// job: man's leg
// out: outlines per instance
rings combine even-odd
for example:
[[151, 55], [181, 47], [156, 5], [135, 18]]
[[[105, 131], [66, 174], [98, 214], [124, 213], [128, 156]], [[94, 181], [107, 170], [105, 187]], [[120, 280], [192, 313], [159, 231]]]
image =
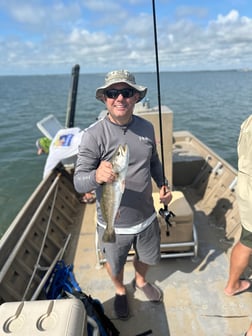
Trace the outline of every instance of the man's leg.
[[145, 277], [148, 269], [150, 267], [146, 264], [141, 262], [135, 257], [134, 258], [133, 263], [135, 270], [135, 279], [137, 287], [142, 287], [147, 284], [146, 283]]
[[135, 287], [143, 291], [146, 296], [150, 301], [159, 302], [162, 300], [162, 291], [155, 284], [151, 284], [146, 281], [146, 275], [150, 265], [154, 265], [158, 263], [160, 259], [160, 231], [159, 224], [156, 217], [153, 222], [143, 231], [137, 235], [134, 244], [134, 248], [136, 252], [133, 263], [135, 270], [135, 278], [133, 284]]
[[245, 336], [252, 336], [252, 322], [249, 327], [249, 328], [245, 334]]
[[123, 280], [124, 270], [123, 268], [117, 276], [113, 275], [111, 268], [108, 262], [106, 264], [106, 268], [109, 275], [115, 287], [115, 291], [116, 293], [114, 303], [114, 309], [116, 314], [119, 319], [128, 319], [129, 315], [129, 309], [125, 285], [124, 287]]
[[126, 290], [124, 285], [123, 283], [124, 267], [121, 271], [117, 276], [114, 276], [111, 270], [109, 263], [106, 263], [106, 269], [115, 287], [116, 294], [121, 295], [122, 295], [126, 294]]
[[151, 284], [146, 281], [145, 277], [149, 267], [148, 265], [140, 261], [135, 257], [133, 261], [134, 266], [135, 270], [135, 279], [133, 283], [134, 286], [139, 289], [142, 290], [149, 301], [158, 302], [162, 301], [162, 296], [163, 298], [162, 291], [155, 284]]
[[250, 287], [251, 283], [247, 280], [240, 280], [240, 277], [248, 265], [249, 261], [252, 251], [252, 249], [244, 245], [240, 242], [238, 242], [233, 249], [231, 253], [229, 276], [229, 278], [227, 284], [224, 290], [225, 294], [229, 296], [231, 296], [237, 294], [246, 290]]

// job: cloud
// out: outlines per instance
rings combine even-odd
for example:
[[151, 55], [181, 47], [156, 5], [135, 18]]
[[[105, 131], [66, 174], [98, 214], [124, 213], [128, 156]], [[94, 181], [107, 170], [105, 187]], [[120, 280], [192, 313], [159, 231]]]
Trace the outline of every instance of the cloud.
[[[133, 0], [125, 7], [126, 0], [118, 2], [110, 0], [106, 1], [86, 0], [68, 2], [58, 1], [17, 1], [11, 0], [6, 3], [0, 1], [0, 68], [0, 74], [23, 73], [64, 73], [69, 71], [69, 67], [76, 63], [80, 64], [82, 72], [106, 72], [112, 68], [124, 67], [136, 71], [155, 71], [155, 58], [153, 20], [150, 7], [142, 6], [143, 0]], [[218, 14], [213, 18], [209, 19], [209, 10], [203, 7], [183, 6], [175, 10], [173, 20], [160, 6], [157, 24], [160, 70], [203, 70], [226, 69], [236, 67], [248, 67], [251, 62], [252, 49], [251, 39], [252, 19], [246, 16], [241, 16], [238, 10], [230, 10], [225, 14]]]
[[11, 10], [11, 14], [16, 21], [20, 23], [26, 23], [34, 25], [43, 20], [45, 20], [46, 16], [45, 10], [44, 10], [41, 8], [36, 9], [28, 4], [24, 4], [21, 6], [16, 6]]
[[203, 18], [207, 17], [208, 11], [208, 9], [204, 7], [188, 6], [179, 6], [176, 10], [176, 16], [178, 19], [182, 17], [190, 17]]

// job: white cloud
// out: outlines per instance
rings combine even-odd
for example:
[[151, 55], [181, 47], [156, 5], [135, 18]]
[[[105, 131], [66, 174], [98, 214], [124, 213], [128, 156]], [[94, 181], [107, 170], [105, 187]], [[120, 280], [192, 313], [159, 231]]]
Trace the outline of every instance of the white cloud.
[[239, 15], [238, 11], [234, 10], [231, 10], [226, 16], [220, 15], [222, 14], [218, 15], [217, 22], [218, 23], [222, 24], [233, 23], [237, 22], [239, 19]]
[[41, 8], [36, 8], [27, 4], [24, 4], [20, 6], [14, 6], [16, 7], [12, 8], [11, 15], [12, 13], [13, 18], [17, 20], [17, 22], [24, 23], [32, 24], [36, 24], [39, 22], [40, 22], [45, 19], [46, 14], [44, 10]]
[[194, 16], [192, 17], [202, 18], [206, 17], [208, 12], [207, 8], [203, 7], [189, 6], [179, 6], [176, 11], [176, 14], [178, 18], [183, 17]]
[[[113, 63], [113, 67], [127, 67], [136, 70], [152, 71], [155, 67], [153, 20], [151, 15], [142, 6], [139, 12], [130, 11], [130, 7], [122, 7], [126, 0], [119, 3], [111, 0], [105, 1], [83, 0], [66, 3], [60, 2], [46, 2], [45, 6], [42, 1], [18, 2], [11, 0], [3, 5], [0, 0], [4, 15], [0, 23], [0, 68], [0, 73], [18, 71], [28, 71], [42, 73], [50, 71], [59, 72], [67, 72], [70, 62], [79, 63], [83, 71], [95, 72], [102, 69], [105, 73]], [[222, 69], [236, 67], [248, 67], [252, 62], [252, 46], [251, 41], [252, 19], [245, 16], [240, 16], [238, 10], [231, 10], [225, 14], [219, 14], [208, 22], [193, 20], [193, 17], [206, 19], [208, 11], [204, 8], [187, 6], [176, 10], [177, 19], [173, 20], [164, 12], [158, 23], [158, 39], [160, 70], [183, 70]], [[12, 18], [13, 29], [7, 30], [1, 28], [9, 26], [6, 17]], [[143, 0], [135, 0], [137, 4]]]

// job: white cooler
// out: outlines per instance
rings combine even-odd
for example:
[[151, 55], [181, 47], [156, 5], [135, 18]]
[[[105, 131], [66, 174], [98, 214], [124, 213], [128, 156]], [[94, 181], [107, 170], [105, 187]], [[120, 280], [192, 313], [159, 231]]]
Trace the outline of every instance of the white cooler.
[[0, 335], [29, 336], [27, 335], [35, 336], [39, 335], [44, 336], [87, 336], [87, 319], [86, 312], [83, 303], [77, 299], [61, 299], [59, 300], [45, 300], [35, 301], [13, 302], [3, 303], [0, 307]]

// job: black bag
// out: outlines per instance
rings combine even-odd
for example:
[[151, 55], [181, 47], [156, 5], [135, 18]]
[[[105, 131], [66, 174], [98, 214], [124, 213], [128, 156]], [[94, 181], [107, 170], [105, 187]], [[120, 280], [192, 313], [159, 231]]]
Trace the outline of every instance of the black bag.
[[[87, 295], [81, 291], [74, 291], [69, 295], [72, 295], [82, 301], [85, 307], [88, 316], [92, 318], [97, 323], [99, 330], [101, 336], [116, 336], [120, 335], [120, 333], [116, 328], [110, 319], [105, 315], [103, 307], [99, 300], [95, 299], [92, 298], [91, 295]], [[91, 324], [89, 322], [88, 327], [88, 335], [93, 335], [93, 329]]]
[[100, 336], [118, 336], [120, 333], [115, 327], [111, 320], [105, 315], [104, 310], [102, 304], [98, 299], [94, 299], [89, 295], [83, 293], [78, 283], [75, 278], [73, 271], [73, 265], [66, 265], [64, 261], [60, 259], [57, 263], [50, 277], [45, 285], [45, 291], [47, 299], [55, 299], [68, 298], [73, 296], [81, 300], [83, 303], [89, 319], [87, 326], [88, 330], [88, 336], [92, 336], [94, 328], [94, 323], [90, 323], [94, 321], [97, 326], [99, 330]]

